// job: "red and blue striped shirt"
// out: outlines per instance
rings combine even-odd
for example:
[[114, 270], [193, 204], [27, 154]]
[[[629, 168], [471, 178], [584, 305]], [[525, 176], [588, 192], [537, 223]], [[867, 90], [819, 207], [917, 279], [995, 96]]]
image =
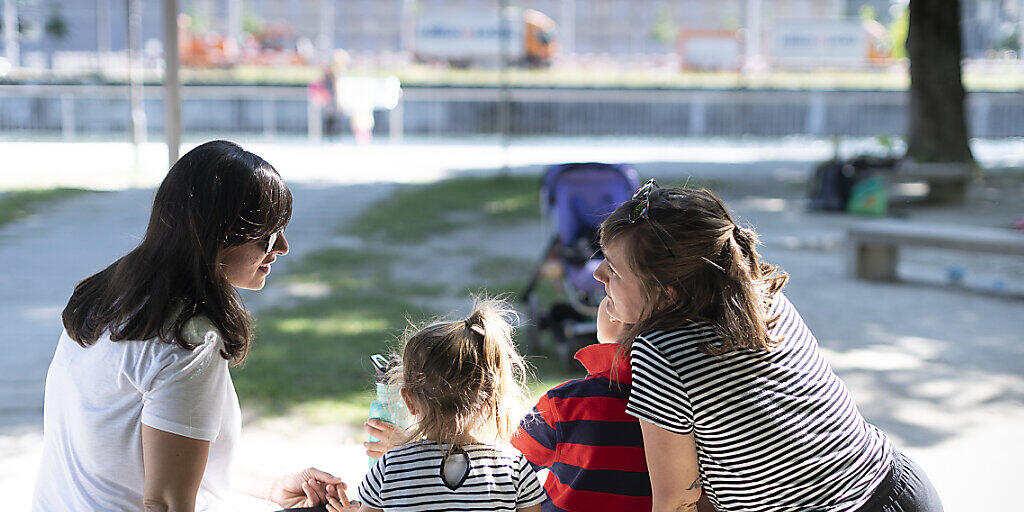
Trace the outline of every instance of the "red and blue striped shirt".
[[549, 498], [543, 505], [544, 512], [609, 511], [642, 511], [651, 509], [651, 487], [644, 454], [642, 434], [638, 420], [625, 412], [630, 390], [630, 362], [617, 354], [620, 346], [616, 344], [595, 344], [579, 350], [575, 356], [588, 371], [586, 378], [571, 380], [548, 391], [522, 421], [511, 442], [536, 467], [550, 468], [550, 472], [544, 485]]

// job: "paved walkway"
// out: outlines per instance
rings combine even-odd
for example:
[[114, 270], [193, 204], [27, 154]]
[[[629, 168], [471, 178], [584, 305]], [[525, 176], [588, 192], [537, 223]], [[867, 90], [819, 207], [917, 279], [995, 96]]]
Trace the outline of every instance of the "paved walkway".
[[[520, 172], [534, 172], [544, 163], [574, 160], [636, 161], [642, 173], [724, 179], [723, 194], [734, 208], [764, 234], [766, 256], [794, 275], [787, 293], [815, 331], [835, 370], [846, 380], [866, 417], [890, 433], [901, 447], [926, 467], [947, 503], [947, 510], [985, 509], [1004, 510], [1015, 507], [1016, 461], [1024, 457], [1024, 447], [1017, 439], [1024, 426], [1024, 339], [1018, 322], [1021, 300], [941, 286], [944, 267], [960, 257], [935, 251], [907, 252], [902, 268], [930, 285], [872, 284], [850, 280], [844, 273], [840, 234], [849, 217], [805, 214], [800, 204], [798, 182], [806, 176], [808, 163], [829, 154], [827, 144], [813, 141], [799, 148], [790, 143], [708, 147], [664, 147], [640, 143], [618, 147], [536, 145], [511, 152], [506, 160], [495, 148], [473, 144], [359, 148], [269, 144], [248, 145], [280, 169], [296, 195], [296, 210], [289, 234], [295, 253], [281, 263], [322, 246], [347, 242], [334, 234], [334, 227], [389, 190], [387, 183], [430, 180], [446, 175], [498, 168], [507, 160]], [[60, 330], [59, 313], [75, 282], [133, 248], [144, 229], [153, 190], [149, 188], [159, 179], [159, 172], [137, 175], [110, 164], [131, 156], [127, 144], [42, 146], [0, 143], [5, 167], [0, 187], [56, 184], [81, 185], [92, 179], [115, 192], [78, 197], [0, 229], [0, 320], [6, 328], [0, 340], [0, 491], [15, 509], [26, 509], [38, 458], [43, 379]], [[316, 464], [356, 481], [365, 466], [358, 446], [335, 442], [336, 430], [296, 425], [286, 418], [257, 424], [244, 432], [239, 466], [285, 468]], [[922, 210], [921, 218], [973, 224], [1000, 224], [1022, 210], [1020, 202], [988, 209]], [[971, 261], [980, 283], [994, 274], [1016, 287], [1024, 277], [1017, 263], [995, 258]], [[250, 303], [257, 307], [286, 291], [270, 286]], [[147, 158], [154, 167], [163, 155], [153, 145]], [[33, 167], [40, 153], [59, 155]], [[531, 247], [519, 231], [516, 246]], [[489, 234], [499, 240], [508, 234], [498, 231]]]

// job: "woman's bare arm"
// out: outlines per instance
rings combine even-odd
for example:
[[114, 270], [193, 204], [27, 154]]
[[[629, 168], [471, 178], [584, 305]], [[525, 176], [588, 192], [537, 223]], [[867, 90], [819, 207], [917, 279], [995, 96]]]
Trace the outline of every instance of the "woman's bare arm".
[[652, 486], [652, 512], [688, 512], [697, 510], [697, 503], [701, 495], [702, 490], [695, 441], [692, 434], [684, 435], [671, 432], [646, 421], [640, 420], [646, 458]]
[[206, 467], [210, 444], [208, 441], [198, 440], [167, 432], [142, 424], [142, 441], [144, 472], [144, 488], [143, 503], [146, 511], [163, 512], [194, 512], [196, 497]]

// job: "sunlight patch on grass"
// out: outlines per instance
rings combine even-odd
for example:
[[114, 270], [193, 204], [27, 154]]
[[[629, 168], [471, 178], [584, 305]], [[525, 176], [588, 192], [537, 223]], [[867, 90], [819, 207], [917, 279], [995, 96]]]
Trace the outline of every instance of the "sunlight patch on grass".
[[490, 225], [507, 225], [539, 217], [539, 180], [535, 177], [499, 177], [458, 178], [427, 185], [412, 185], [399, 190], [368, 208], [357, 221], [346, 224], [345, 231], [363, 238], [388, 243], [420, 243], [436, 235], [444, 234], [479, 223]]
[[386, 329], [388, 322], [383, 318], [354, 318], [350, 315], [340, 312], [330, 317], [313, 318], [305, 317], [295, 317], [276, 320], [275, 328], [283, 333], [292, 334], [335, 335], [340, 336], [362, 334], [370, 332], [379, 332]]

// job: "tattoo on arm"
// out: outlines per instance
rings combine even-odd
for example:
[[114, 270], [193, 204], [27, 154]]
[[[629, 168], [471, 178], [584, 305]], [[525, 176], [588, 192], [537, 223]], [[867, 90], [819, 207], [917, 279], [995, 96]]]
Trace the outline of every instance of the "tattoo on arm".
[[686, 490], [692, 490], [696, 489], [701, 488], [701, 484], [700, 477], [698, 477], [698, 478], [694, 480]]

